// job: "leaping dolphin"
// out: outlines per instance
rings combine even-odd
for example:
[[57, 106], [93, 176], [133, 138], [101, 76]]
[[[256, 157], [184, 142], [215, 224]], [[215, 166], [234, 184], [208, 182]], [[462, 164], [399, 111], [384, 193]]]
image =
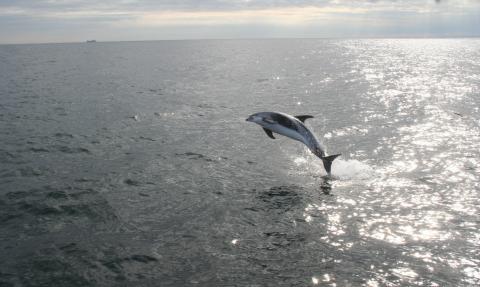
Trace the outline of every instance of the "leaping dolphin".
[[304, 124], [305, 120], [314, 116], [306, 115], [292, 116], [284, 113], [276, 112], [261, 112], [250, 115], [245, 121], [253, 122], [261, 126], [265, 132], [270, 138], [275, 139], [273, 132], [280, 134], [303, 143], [308, 147], [310, 151], [321, 159], [325, 169], [329, 176], [331, 173], [331, 166], [334, 159], [341, 154], [337, 154], [328, 156], [314, 135]]

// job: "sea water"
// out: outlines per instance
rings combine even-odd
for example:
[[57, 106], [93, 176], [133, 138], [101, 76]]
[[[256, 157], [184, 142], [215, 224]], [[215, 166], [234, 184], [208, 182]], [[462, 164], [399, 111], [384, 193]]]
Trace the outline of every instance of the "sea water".
[[[0, 286], [450, 286], [471, 286], [480, 285], [480, 125], [480, 39], [442, 39], [298, 40], [228, 40], [97, 43], [0, 46]], [[270, 140], [258, 126], [244, 121], [249, 114], [262, 111], [279, 111], [291, 114], [310, 114], [307, 124], [331, 153], [343, 154], [333, 163], [333, 179], [325, 179], [323, 164], [300, 143], [281, 136]]]

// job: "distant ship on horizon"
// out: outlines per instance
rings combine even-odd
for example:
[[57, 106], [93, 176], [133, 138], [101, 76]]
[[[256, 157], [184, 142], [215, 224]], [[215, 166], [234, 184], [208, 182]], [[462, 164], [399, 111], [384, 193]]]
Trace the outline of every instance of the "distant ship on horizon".
[[93, 43], [97, 42], [97, 41], [93, 39], [94, 40], [88, 40], [85, 42], [89, 43]]

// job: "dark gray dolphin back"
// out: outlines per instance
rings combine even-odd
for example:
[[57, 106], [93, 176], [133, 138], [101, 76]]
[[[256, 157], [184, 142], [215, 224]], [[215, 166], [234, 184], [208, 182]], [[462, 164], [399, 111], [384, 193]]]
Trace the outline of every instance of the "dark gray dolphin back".
[[288, 115], [284, 114], [280, 112], [275, 112], [271, 114], [272, 119], [279, 123], [281, 125], [296, 131], [304, 136], [308, 142], [308, 146], [318, 157], [323, 157], [323, 153], [319, 153], [317, 154], [316, 150], [318, 149], [323, 150], [318, 141], [313, 134], [305, 125], [303, 121], [308, 118], [313, 118], [313, 116], [306, 115], [298, 116], [302, 119]]
[[272, 113], [271, 116], [272, 119], [281, 125], [291, 129], [297, 131], [299, 130], [296, 123], [290, 118], [280, 113]]

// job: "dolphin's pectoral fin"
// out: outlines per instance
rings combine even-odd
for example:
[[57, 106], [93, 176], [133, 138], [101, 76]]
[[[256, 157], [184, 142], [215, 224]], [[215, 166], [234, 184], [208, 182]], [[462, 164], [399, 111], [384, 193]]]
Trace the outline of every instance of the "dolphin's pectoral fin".
[[273, 139], [275, 139], [274, 135], [273, 137], [273, 132], [271, 130], [264, 128], [263, 129], [268, 136]]
[[314, 118], [313, 116], [309, 115], [299, 115], [294, 117], [296, 118], [302, 122], [303, 123], [304, 123], [306, 119], [313, 118]]

